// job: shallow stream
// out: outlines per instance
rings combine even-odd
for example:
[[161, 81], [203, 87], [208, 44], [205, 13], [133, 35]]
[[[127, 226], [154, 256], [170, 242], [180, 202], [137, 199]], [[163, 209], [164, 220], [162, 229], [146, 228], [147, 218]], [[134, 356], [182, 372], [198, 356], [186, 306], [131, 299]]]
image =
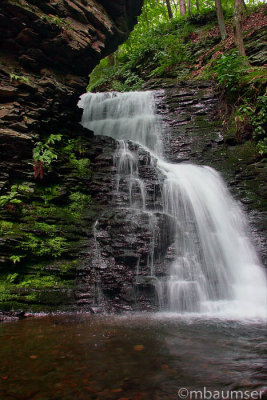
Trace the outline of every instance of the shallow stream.
[[0, 356], [1, 360], [0, 377], [0, 400], [22, 399], [43, 400], [118, 400], [157, 400], [187, 399], [191, 396], [178, 397], [178, 389], [196, 390], [225, 391], [251, 391], [267, 389], [266, 382], [267, 365], [266, 361], [267, 345], [265, 324], [255, 321], [242, 322], [185, 316], [170, 313], [166, 314], [142, 314], [118, 316], [92, 316], [88, 314], [69, 314], [26, 319], [0, 325]]

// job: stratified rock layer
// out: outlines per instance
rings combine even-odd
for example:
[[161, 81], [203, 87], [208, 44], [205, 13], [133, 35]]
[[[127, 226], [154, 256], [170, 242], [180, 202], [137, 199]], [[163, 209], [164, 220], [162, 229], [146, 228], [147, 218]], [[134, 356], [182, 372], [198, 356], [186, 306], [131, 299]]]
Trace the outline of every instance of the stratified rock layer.
[[81, 119], [76, 107], [79, 95], [84, 92], [88, 81], [88, 74], [103, 57], [112, 52], [125, 40], [136, 21], [137, 15], [141, 12], [142, 0], [103, 1], [85, 0], [54, 0], [49, 1], [23, 0], [16, 1], [8, 0], [2, 0], [0, 7], [0, 45], [1, 49], [0, 62], [0, 149], [1, 153], [0, 166], [0, 186], [7, 182], [8, 174], [12, 175], [17, 167], [17, 159], [21, 165], [32, 150], [33, 141], [37, 134], [46, 134], [53, 133], [60, 128], [71, 128]]
[[[22, 207], [1, 207], [0, 246], [0, 294], [1, 308], [21, 307], [34, 309], [35, 305], [59, 308], [60, 306], [74, 303], [73, 291], [68, 284], [65, 288], [52, 287], [42, 290], [32, 284], [30, 288], [17, 288], [16, 284], [27, 276], [61, 276], [64, 280], [74, 282], [76, 275], [76, 266], [87, 247], [93, 221], [103, 202], [108, 201], [110, 176], [106, 169], [110, 162], [116, 144], [112, 142], [113, 150], [109, 152], [110, 141], [103, 139], [101, 144], [79, 125], [81, 113], [76, 106], [80, 95], [85, 92], [88, 81], [88, 75], [102, 58], [116, 50], [119, 44], [125, 41], [133, 27], [141, 10], [143, 0], [41, 0], [2, 0], [0, 6], [0, 195], [8, 193], [13, 184], [26, 184], [34, 194], [21, 199]], [[70, 162], [69, 157], [61, 154], [50, 172], [46, 170], [44, 180], [35, 180], [33, 175], [33, 149], [37, 141], [44, 141], [49, 135], [61, 133], [65, 144], [70, 140], [85, 137], [83, 156], [90, 158], [93, 175], [82, 176]], [[59, 236], [69, 243], [68, 250], [61, 257], [51, 258], [36, 257], [29, 251], [25, 259], [18, 256], [19, 262], [13, 263], [10, 258], [21, 252], [23, 237], [32, 234], [40, 238], [44, 233], [35, 229], [33, 225], [40, 222], [55, 225]], [[69, 201], [69, 196], [75, 191], [87, 196], [97, 197], [100, 181], [102, 185], [100, 203], [91, 205], [88, 213], [74, 217], [65, 213], [64, 208]], [[49, 202], [58, 211], [49, 216], [37, 216], [35, 205], [41, 203], [36, 192], [50, 190], [55, 185], [61, 189], [53, 202]], [[6, 283], [7, 274], [18, 274], [17, 281], [7, 289], [3, 289], [1, 282]], [[24, 220], [23, 212], [32, 218], [32, 222]], [[96, 159], [104, 150], [106, 155], [100, 161]], [[14, 228], [7, 230], [1, 228], [9, 225]], [[95, 171], [95, 163], [100, 168]], [[64, 263], [66, 271], [61, 270]]]

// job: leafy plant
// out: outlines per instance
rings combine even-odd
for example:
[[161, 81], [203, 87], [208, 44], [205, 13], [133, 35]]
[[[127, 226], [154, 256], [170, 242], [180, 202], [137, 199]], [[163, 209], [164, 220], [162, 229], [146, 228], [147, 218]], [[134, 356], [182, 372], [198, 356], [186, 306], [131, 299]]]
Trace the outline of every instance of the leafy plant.
[[18, 264], [21, 260], [23, 256], [17, 255], [12, 255], [11, 257], [10, 255], [10, 259], [15, 265], [18, 261]]
[[26, 77], [22, 75], [17, 75], [13, 73], [12, 73], [8, 76], [10, 76], [10, 81], [13, 82], [11, 81], [16, 81], [22, 83], [29, 83], [29, 78]]
[[12, 229], [14, 224], [12, 222], [3, 220], [1, 221], [0, 222], [0, 230], [1, 234], [5, 234], [4, 233], [12, 231]]
[[31, 233], [27, 233], [25, 240], [21, 242], [20, 247], [25, 250], [30, 251], [34, 255], [42, 257], [43, 256], [47, 256], [58, 257], [62, 255], [68, 248], [67, 241], [65, 238], [58, 236], [54, 236], [50, 238], [42, 239]]
[[82, 193], [78, 192], [73, 192], [69, 197], [69, 198], [71, 202], [69, 206], [70, 211], [76, 213], [82, 213], [82, 212], [85, 208], [87, 206], [91, 204], [92, 200], [90, 195], [86, 195]]
[[217, 75], [218, 82], [228, 90], [235, 93], [238, 89], [243, 77], [247, 70], [247, 67], [245, 63], [245, 58], [241, 56], [235, 51], [234, 51], [229, 54], [224, 54], [215, 62], [214, 69]]
[[72, 166], [77, 169], [78, 173], [82, 176], [86, 176], [90, 177], [91, 173], [90, 166], [90, 160], [87, 158], [85, 158], [77, 159], [74, 153], [71, 153], [69, 157], [69, 160]]
[[34, 170], [34, 177], [36, 180], [39, 176], [41, 180], [42, 179], [44, 175], [44, 167], [49, 167], [52, 162], [58, 158], [58, 156], [56, 152], [54, 147], [57, 142], [61, 141], [62, 137], [62, 135], [58, 134], [59, 135], [51, 134], [45, 142], [38, 142], [34, 148], [33, 150]]
[[22, 204], [22, 201], [20, 197], [27, 195], [32, 190], [28, 187], [30, 186], [22, 185], [12, 185], [9, 193], [5, 195], [0, 196], [0, 206], [4, 208], [8, 211], [12, 213], [15, 213], [20, 205]]
[[6, 278], [6, 282], [11, 283], [15, 283], [18, 278], [19, 278], [19, 274], [18, 273], [14, 273], [12, 274], [8, 274]]
[[23, 281], [18, 284], [18, 287], [25, 288], [35, 288], [39, 289], [44, 288], [48, 288], [57, 286], [61, 286], [60, 278], [48, 275], [49, 276], [47, 276], [30, 275], [25, 277]]
[[267, 138], [263, 138], [265, 139], [259, 141], [257, 144], [257, 150], [260, 155], [267, 155]]
[[44, 223], [45, 222], [35, 222], [34, 226], [34, 230], [40, 231], [42, 233], [50, 236], [54, 236], [55, 232], [56, 234], [57, 229], [56, 225]]
[[17, 198], [18, 194], [19, 196], [18, 185], [13, 185], [11, 188], [11, 189], [10, 193], [6, 195], [0, 196], [0, 206], [6, 206], [10, 204], [20, 204], [21, 202], [21, 200]]
[[0, 284], [0, 302], [4, 302], [9, 301], [13, 299], [13, 297], [10, 293], [9, 289], [8, 288], [7, 289], [5, 284]]
[[60, 191], [60, 186], [58, 185], [53, 185], [51, 186], [42, 188], [42, 194], [41, 192], [40, 196], [44, 202], [45, 205], [48, 205], [51, 200], [52, 200], [59, 195]]
[[244, 118], [242, 119], [247, 118], [248, 122], [252, 125], [253, 131], [253, 139], [257, 142], [257, 150], [260, 155], [266, 154], [267, 146], [266, 130], [267, 120], [267, 95], [263, 96], [258, 96], [254, 104], [245, 104], [239, 107], [239, 111]]

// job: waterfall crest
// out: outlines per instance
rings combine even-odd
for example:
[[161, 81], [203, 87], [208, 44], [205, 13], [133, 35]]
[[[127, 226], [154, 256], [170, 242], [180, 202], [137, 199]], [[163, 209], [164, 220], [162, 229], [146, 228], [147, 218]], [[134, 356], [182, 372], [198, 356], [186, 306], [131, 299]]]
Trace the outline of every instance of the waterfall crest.
[[[94, 131], [98, 135], [106, 135], [118, 140], [118, 149], [114, 156], [114, 163], [117, 172], [116, 189], [117, 194], [126, 186], [128, 194], [128, 207], [150, 214], [149, 224], [152, 232], [158, 230], [156, 212], [167, 214], [174, 239], [175, 259], [170, 263], [168, 279], [163, 279], [155, 276], [155, 286], [162, 309], [182, 313], [201, 313], [211, 315], [233, 316], [238, 318], [247, 317], [266, 317], [266, 278], [260, 262], [247, 234], [247, 226], [245, 217], [237, 204], [233, 199], [221, 177], [214, 169], [185, 163], [173, 164], [166, 162], [162, 157], [161, 124], [155, 110], [154, 93], [149, 92], [83, 94], [78, 105], [84, 109], [82, 120], [83, 126]], [[154, 165], [159, 175], [164, 177], [161, 185], [162, 200], [161, 210], [156, 204], [152, 210], [146, 207], [146, 183], [138, 174], [138, 155], [129, 148], [129, 141], [136, 143], [150, 153], [150, 160]], [[150, 259], [152, 276], [154, 273], [153, 265], [154, 251], [152, 240]]]

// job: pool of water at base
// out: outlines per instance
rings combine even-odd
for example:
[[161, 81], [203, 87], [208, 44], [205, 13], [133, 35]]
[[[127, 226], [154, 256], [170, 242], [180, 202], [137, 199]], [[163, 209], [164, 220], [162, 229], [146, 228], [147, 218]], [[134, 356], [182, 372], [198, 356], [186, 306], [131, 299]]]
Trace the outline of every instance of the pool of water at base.
[[166, 400], [179, 399], [177, 393], [180, 388], [185, 388], [189, 391], [206, 389], [211, 391], [266, 390], [267, 365], [266, 360], [267, 348], [265, 324], [259, 321], [242, 322], [203, 318], [178, 316], [171, 314], [143, 314], [116, 316], [93, 316], [83, 313], [46, 316], [5, 323], [0, 326], [0, 400], [7, 400], [92, 400]]

